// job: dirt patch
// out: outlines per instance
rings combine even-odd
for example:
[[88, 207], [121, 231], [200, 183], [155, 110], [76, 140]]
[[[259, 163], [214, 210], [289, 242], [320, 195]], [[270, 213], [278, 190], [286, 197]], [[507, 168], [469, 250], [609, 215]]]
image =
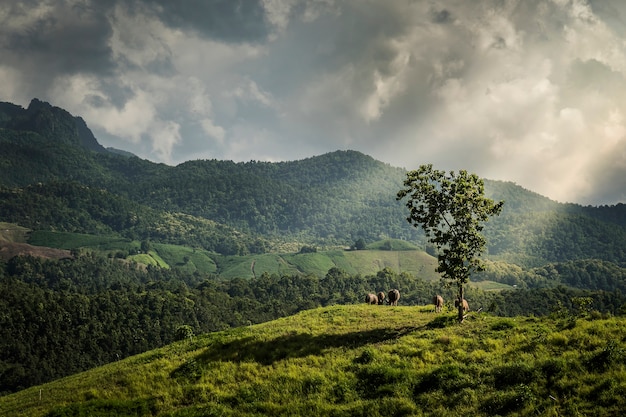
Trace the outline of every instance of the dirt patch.
[[15, 256], [26, 255], [48, 259], [57, 259], [73, 258], [69, 250], [65, 250], [46, 247], [35, 246], [24, 243], [8, 242], [4, 242], [0, 241], [0, 260], [7, 261]]

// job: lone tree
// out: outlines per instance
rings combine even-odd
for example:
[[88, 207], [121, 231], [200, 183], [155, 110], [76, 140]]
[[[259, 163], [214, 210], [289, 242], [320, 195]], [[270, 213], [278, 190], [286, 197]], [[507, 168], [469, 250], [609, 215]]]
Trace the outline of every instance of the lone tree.
[[[464, 286], [473, 272], [483, 270], [483, 263], [480, 257], [486, 246], [486, 239], [482, 236], [483, 224], [491, 216], [500, 214], [504, 201], [496, 203], [484, 196], [484, 182], [476, 175], [461, 169], [456, 175], [454, 171], [447, 172], [432, 169], [432, 164], [420, 166], [418, 170], [408, 172], [402, 189], [397, 193], [397, 201], [409, 196], [406, 205], [410, 213], [406, 220], [415, 227], [421, 226], [430, 242], [437, 248], [438, 267], [437, 272], [442, 273], [442, 278], [456, 283], [458, 288], [458, 300], [464, 300]], [[458, 321], [462, 322], [464, 318], [463, 302], [458, 305]]]

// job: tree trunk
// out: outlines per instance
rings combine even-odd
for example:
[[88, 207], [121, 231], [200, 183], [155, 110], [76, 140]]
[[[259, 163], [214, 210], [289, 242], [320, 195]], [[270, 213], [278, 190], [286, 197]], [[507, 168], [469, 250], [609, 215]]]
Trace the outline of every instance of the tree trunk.
[[464, 292], [463, 285], [459, 283], [458, 302], [458, 322], [461, 323], [464, 321], [464, 317], [465, 313], [463, 304], [464, 296]]

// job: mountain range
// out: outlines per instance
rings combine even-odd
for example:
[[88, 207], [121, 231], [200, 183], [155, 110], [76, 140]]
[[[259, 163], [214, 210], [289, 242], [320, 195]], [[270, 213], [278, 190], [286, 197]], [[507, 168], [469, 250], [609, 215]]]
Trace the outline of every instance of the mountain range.
[[[253, 161], [242, 163], [220, 160], [195, 160], [172, 166], [150, 162], [119, 150], [107, 149], [100, 145], [82, 119], [48, 103], [33, 99], [27, 109], [10, 103], [0, 103], [0, 193], [4, 196], [0, 205], [0, 219], [34, 230], [50, 230], [81, 233], [114, 234], [130, 238], [199, 247], [227, 255], [239, 255], [277, 251], [292, 243], [326, 248], [351, 246], [359, 239], [370, 242], [386, 239], [398, 239], [413, 242], [423, 249], [428, 249], [422, 233], [406, 223], [406, 208], [394, 198], [406, 174], [406, 170], [388, 165], [356, 151], [337, 151], [296, 161], [274, 163]], [[626, 259], [626, 204], [594, 207], [558, 203], [512, 183], [484, 179], [487, 197], [506, 201], [502, 214], [487, 224], [488, 257], [528, 267], [583, 259], [598, 259], [624, 266]]]

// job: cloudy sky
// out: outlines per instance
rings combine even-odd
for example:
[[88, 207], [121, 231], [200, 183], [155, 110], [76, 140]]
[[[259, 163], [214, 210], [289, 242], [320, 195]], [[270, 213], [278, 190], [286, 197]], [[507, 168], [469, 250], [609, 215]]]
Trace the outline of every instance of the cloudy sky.
[[101, 144], [133, 152], [143, 158], [174, 165], [190, 159], [211, 159], [279, 161], [301, 159], [341, 149], [355, 149], [394, 166], [413, 169], [426, 162], [444, 170], [466, 169], [486, 178], [510, 181], [558, 201], [597, 205], [626, 202], [626, 2], [619, 0], [183, 0], [4, 0], [0, 6], [0, 100], [25, 106], [36, 97], [84, 118]]

